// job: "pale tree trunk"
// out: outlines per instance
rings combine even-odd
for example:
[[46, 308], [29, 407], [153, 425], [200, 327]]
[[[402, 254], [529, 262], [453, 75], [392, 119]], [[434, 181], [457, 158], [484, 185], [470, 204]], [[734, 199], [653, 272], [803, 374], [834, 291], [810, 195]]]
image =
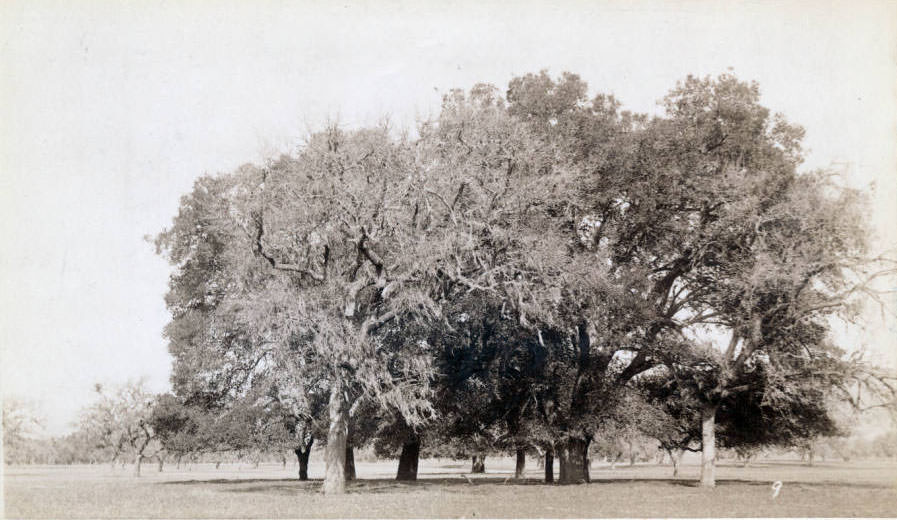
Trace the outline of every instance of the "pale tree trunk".
[[560, 467], [559, 484], [570, 484], [590, 481], [588, 459], [588, 448], [590, 443], [590, 439], [574, 438], [570, 438], [563, 445], [559, 453]]
[[415, 438], [410, 441], [403, 444], [400, 456], [396, 480], [403, 481], [415, 481], [417, 478], [420, 448], [420, 444], [419, 439]]
[[135, 457], [135, 463], [134, 461], [135, 469], [134, 473], [135, 477], [140, 477], [141, 463], [142, 465], [143, 455], [138, 453]]
[[471, 473], [485, 473], [485, 456], [481, 454], [477, 454], [472, 457], [472, 462]]
[[616, 469], [616, 464], [619, 462], [623, 455], [623, 449], [615, 441], [613, 454], [610, 460], [610, 469]]
[[671, 463], [673, 467], [673, 477], [678, 477], [681, 459], [685, 450], [675, 450], [675, 451], [668, 449], [667, 452], [669, 456]]
[[347, 444], [346, 448], [346, 452], [344, 470], [345, 477], [347, 481], [356, 480], [356, 471], [354, 457], [354, 448], [350, 445]]
[[164, 459], [160, 454], [158, 457], [157, 455], [158, 468], [158, 472], [162, 472], [163, 471]]
[[525, 474], [526, 460], [526, 450], [523, 448], [517, 448], [516, 451], [515, 478], [516, 479], [520, 479], [524, 478]]
[[677, 477], [678, 475], [678, 468], [680, 468], [681, 467], [683, 458], [685, 454], [685, 450], [683, 449], [678, 449], [675, 454], [677, 471]]
[[716, 447], [715, 424], [715, 417], [717, 409], [717, 405], [706, 405], [702, 410], [702, 441], [701, 472], [700, 483], [701, 487], [715, 487], [715, 469]]
[[324, 493], [328, 495], [344, 494], [346, 489], [345, 467], [348, 429], [348, 404], [343, 394], [342, 382], [336, 377], [332, 384], [329, 401], [329, 416], [330, 420], [327, 445], [325, 451], [325, 477], [323, 485]]
[[545, 452], [544, 464], [545, 480], [546, 483], [554, 483], [554, 474], [553, 470], [554, 458], [552, 451], [550, 449]]

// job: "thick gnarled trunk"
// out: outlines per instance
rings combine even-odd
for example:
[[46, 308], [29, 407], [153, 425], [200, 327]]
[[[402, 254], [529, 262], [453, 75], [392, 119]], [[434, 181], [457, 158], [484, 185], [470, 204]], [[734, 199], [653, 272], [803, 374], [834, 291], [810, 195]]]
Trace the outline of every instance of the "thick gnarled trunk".
[[545, 454], [544, 465], [544, 477], [546, 483], [554, 483], [554, 474], [553, 470], [554, 462], [554, 456], [552, 450], [547, 450]]
[[356, 471], [354, 457], [354, 448], [350, 445], [346, 445], [346, 452], [344, 468], [345, 479], [348, 481], [355, 480], [356, 478]]
[[558, 483], [563, 484], [572, 484], [586, 482], [590, 481], [589, 471], [588, 448], [591, 440], [580, 438], [569, 438], [561, 447], [559, 451], [558, 456], [560, 463]]
[[472, 462], [471, 473], [485, 473], [485, 456], [481, 454], [477, 454], [472, 457]]
[[330, 390], [329, 407], [329, 417], [330, 421], [328, 433], [327, 445], [325, 451], [325, 477], [323, 485], [323, 492], [328, 495], [336, 495], [345, 493], [346, 487], [346, 481], [345, 468], [348, 430], [349, 408], [345, 398], [341, 381], [335, 379]]
[[399, 460], [399, 464], [396, 479], [400, 481], [415, 481], [417, 477], [420, 449], [420, 443], [417, 438], [403, 444]]
[[717, 405], [707, 405], [702, 408], [701, 415], [702, 437], [701, 471], [700, 484], [701, 487], [715, 487], [715, 463], [716, 451], [715, 418], [717, 409]]
[[526, 460], [526, 450], [523, 448], [517, 448], [516, 451], [515, 478], [516, 479], [520, 479], [524, 478], [525, 474]]
[[308, 480], [308, 467], [311, 449], [313, 443], [313, 439], [310, 439], [307, 443], [296, 448], [293, 452], [296, 454], [299, 466], [299, 480], [304, 481]]

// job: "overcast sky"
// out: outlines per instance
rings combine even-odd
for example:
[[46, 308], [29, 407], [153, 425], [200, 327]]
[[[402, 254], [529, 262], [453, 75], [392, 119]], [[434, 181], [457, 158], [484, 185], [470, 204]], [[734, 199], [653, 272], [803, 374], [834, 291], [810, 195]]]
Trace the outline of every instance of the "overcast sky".
[[[229, 170], [294, 148], [303, 136], [329, 116], [348, 126], [376, 123], [385, 113], [401, 126], [435, 113], [443, 92], [483, 81], [504, 88], [512, 76], [544, 69], [555, 75], [567, 70], [581, 75], [595, 92], [613, 93], [632, 111], [656, 111], [656, 102], [686, 74], [715, 75], [731, 69], [741, 78], [760, 82], [764, 104], [807, 128], [808, 167], [847, 167], [849, 184], [876, 187], [876, 223], [881, 231], [880, 244], [895, 244], [897, 185], [897, 2], [507, 2], [351, 2], [338, 4], [289, 2], [96, 2], [5, 1], [0, 6], [0, 95], [3, 111], [0, 121], [0, 353], [3, 395], [33, 399], [45, 414], [49, 433], [61, 433], [90, 399], [93, 382], [117, 383], [144, 376], [157, 392], [167, 389], [171, 361], [160, 333], [168, 318], [163, 302], [169, 267], [142, 238], [165, 228], [197, 175]], [[881, 353], [893, 352], [897, 330], [877, 324], [871, 332], [844, 335]]]

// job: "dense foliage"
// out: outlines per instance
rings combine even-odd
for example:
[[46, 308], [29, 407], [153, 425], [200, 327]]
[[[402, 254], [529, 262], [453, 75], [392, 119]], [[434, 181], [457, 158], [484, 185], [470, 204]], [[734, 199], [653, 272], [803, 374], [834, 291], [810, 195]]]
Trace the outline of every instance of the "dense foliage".
[[870, 279], [893, 270], [885, 259], [869, 259], [859, 193], [831, 183], [823, 172], [799, 172], [803, 131], [759, 104], [759, 87], [728, 76], [683, 81], [663, 100], [664, 116], [651, 117], [625, 112], [612, 96], [587, 97], [587, 85], [572, 73], [555, 80], [543, 72], [513, 79], [505, 97], [488, 84], [446, 95], [440, 116], [420, 126], [418, 138], [394, 138], [387, 128], [346, 131], [333, 127], [310, 137], [296, 155], [222, 176], [201, 178], [171, 227], [156, 239], [176, 268], [168, 299], [174, 318], [168, 330], [175, 361], [175, 393], [186, 401], [197, 395], [211, 396], [216, 406], [264, 409], [270, 419], [289, 416], [292, 425], [326, 420], [327, 464], [326, 492], [342, 492], [345, 458], [352, 444], [374, 442], [381, 454], [401, 452], [406, 479], [421, 451], [477, 457], [491, 451], [536, 451], [560, 457], [562, 483], [588, 479], [589, 445], [598, 433], [638, 431], [653, 437], [668, 451], [704, 447], [703, 483], [713, 485], [714, 447], [792, 444], [811, 437], [837, 433], [827, 405], [862, 385], [880, 396], [891, 393], [889, 383], [830, 342], [830, 316], [850, 318], [858, 295], [871, 292]]
[[554, 80], [543, 72], [513, 79], [504, 95], [489, 84], [447, 94], [439, 116], [422, 124], [414, 138], [381, 127], [349, 131], [333, 126], [310, 136], [294, 155], [198, 180], [171, 225], [156, 238], [157, 249], [175, 266], [166, 300], [172, 319], [165, 332], [173, 358], [173, 395], [158, 396], [151, 411], [102, 432], [113, 452], [127, 444], [139, 459], [150, 444], [167, 453], [294, 451], [305, 469], [313, 443], [326, 445], [325, 493], [341, 493], [352, 474], [353, 447], [372, 445], [380, 455], [399, 456], [398, 479], [414, 479], [421, 453], [473, 458], [475, 467], [488, 452], [517, 453], [519, 476], [527, 453], [545, 456], [548, 480], [554, 456], [560, 460], [560, 483], [587, 481], [592, 456], [617, 460], [627, 450], [632, 461], [647, 438], [676, 461], [682, 450], [703, 451], [702, 484], [712, 485], [716, 446], [741, 450], [795, 446], [842, 433], [834, 418], [835, 403], [892, 405], [894, 381], [863, 362], [855, 345], [834, 345], [830, 329], [834, 319], [852, 319], [864, 296], [875, 296], [875, 279], [894, 273], [894, 263], [867, 250], [863, 194], [836, 184], [823, 172], [800, 172], [802, 129], [761, 106], [759, 87], [728, 75], [682, 80], [662, 101], [663, 114], [654, 117], [625, 111], [613, 96], [588, 96], [587, 84], [571, 73]]

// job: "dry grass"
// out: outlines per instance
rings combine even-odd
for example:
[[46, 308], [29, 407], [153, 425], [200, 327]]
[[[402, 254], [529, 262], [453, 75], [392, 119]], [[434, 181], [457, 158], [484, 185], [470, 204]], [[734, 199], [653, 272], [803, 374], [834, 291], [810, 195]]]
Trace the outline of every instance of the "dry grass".
[[[741, 517], [800, 516], [897, 516], [897, 468], [890, 463], [820, 464], [811, 468], [792, 463], [757, 463], [747, 468], [723, 465], [718, 469], [719, 485], [714, 490], [695, 487], [698, 470], [696, 466], [685, 466], [679, 479], [670, 479], [670, 467], [649, 465], [612, 469], [595, 464], [592, 484], [567, 486], [545, 485], [539, 479], [541, 473], [533, 463], [524, 482], [507, 480], [512, 473], [512, 460], [487, 458], [488, 473], [470, 484], [461, 476], [470, 467], [462, 461], [421, 461], [421, 479], [415, 483], [399, 483], [391, 480], [396, 463], [358, 463], [359, 480], [350, 484], [348, 496], [327, 498], [320, 493], [322, 466], [311, 466], [312, 481], [301, 483], [294, 479], [295, 468], [263, 464], [260, 468], [204, 465], [178, 470], [170, 466], [161, 474], [148, 464], [141, 479], [132, 478], [129, 468], [112, 470], [107, 466], [45, 467], [5, 467], [4, 484], [4, 513], [7, 518], [167, 518], [402, 517], [654, 517], [737, 516]], [[779, 498], [772, 499], [770, 484], [777, 479], [784, 482]]]

